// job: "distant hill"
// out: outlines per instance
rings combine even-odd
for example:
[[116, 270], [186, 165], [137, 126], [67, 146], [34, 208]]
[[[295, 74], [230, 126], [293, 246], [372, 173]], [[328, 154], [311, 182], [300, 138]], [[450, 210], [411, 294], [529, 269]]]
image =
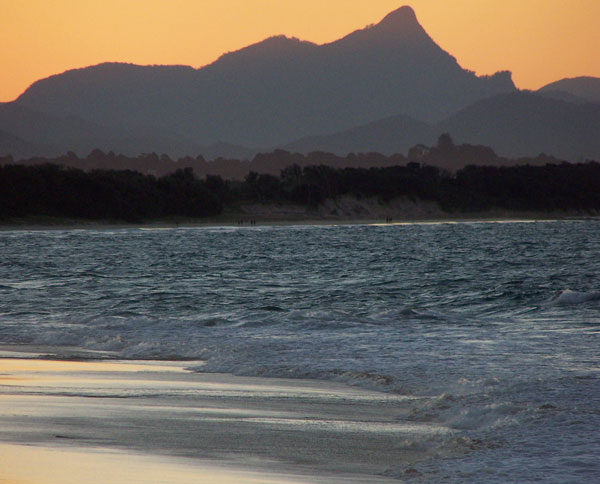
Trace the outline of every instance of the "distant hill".
[[574, 161], [581, 158], [600, 159], [600, 105], [590, 104], [578, 105], [525, 92], [498, 95], [478, 102], [471, 106], [460, 111], [446, 120], [436, 125], [437, 131], [450, 133], [457, 143], [474, 143], [493, 147], [499, 155], [509, 157], [534, 156], [541, 153], [550, 154], [559, 158]]
[[[478, 102], [460, 111], [442, 122], [431, 124], [422, 123], [403, 116], [391, 117], [328, 136], [307, 137], [286, 145], [284, 149], [306, 153], [317, 150], [330, 151], [343, 156], [348, 153], [375, 151], [388, 155], [395, 153], [407, 153], [409, 148], [417, 144], [431, 145], [440, 134], [449, 132], [456, 142], [490, 146], [502, 156], [510, 158], [535, 156], [541, 153], [551, 154], [559, 158], [575, 161], [581, 158], [600, 159], [600, 106], [589, 103], [576, 104], [527, 92], [517, 92], [498, 95]], [[456, 168], [449, 160], [448, 168]]]
[[[63, 118], [35, 111], [15, 103], [1, 103], [0, 108], [0, 130], [20, 139], [24, 144], [20, 147], [26, 151], [36, 146], [43, 149], [43, 154], [50, 156], [55, 156], [63, 153], [65, 148], [69, 150], [77, 150], [86, 145], [87, 141], [103, 141], [106, 136], [106, 129], [77, 118]], [[0, 152], [8, 153], [7, 148], [3, 143], [0, 148]], [[18, 152], [12, 151], [13, 156], [18, 157]], [[26, 144], [30, 148], [25, 148]]]
[[413, 119], [406, 116], [400, 115], [390, 117], [348, 130], [328, 135], [306, 137], [286, 145], [282, 148], [292, 152], [308, 153], [314, 151], [330, 152], [343, 156], [349, 153], [360, 153], [377, 152], [387, 155], [398, 153], [406, 154], [410, 148], [416, 144], [431, 145], [436, 138], [438, 134], [433, 126]]
[[24, 159], [41, 153], [45, 153], [49, 156], [58, 154], [58, 151], [56, 147], [41, 145], [35, 145], [20, 138], [4, 131], [0, 130], [0, 156], [5, 156], [10, 154], [14, 160]]
[[565, 91], [546, 90], [544, 91], [531, 91], [538, 95], [546, 98], [564, 101], [574, 104], [587, 104], [592, 103], [586, 99], [577, 96]]
[[[502, 72], [490, 77], [480, 77], [462, 68], [452, 56], [440, 48], [422, 28], [411, 7], [403, 7], [387, 15], [379, 24], [358, 30], [335, 42], [319, 45], [282, 36], [274, 37], [223, 56], [211, 65], [198, 69], [182, 66], [142, 66], [110, 63], [69, 71], [35, 83], [15, 101], [18, 106], [64, 119], [73, 116], [98, 125], [135, 133], [142, 129], [155, 133], [165, 132], [174, 138], [181, 138], [203, 146], [221, 142], [254, 148], [270, 148], [308, 135], [334, 133], [390, 116], [401, 114], [429, 122], [438, 121], [476, 101], [498, 93], [516, 91], [509, 72]], [[149, 151], [149, 146], [140, 144], [139, 151]], [[33, 136], [22, 136], [26, 140], [32, 140]]]
[[596, 103], [600, 104], [600, 78], [592, 77], [577, 77], [575, 78], [567, 78], [549, 84], [539, 89], [538, 92], [545, 95], [554, 93], [556, 97], [558, 92], [563, 95], [572, 96], [570, 100], [577, 99], [582, 99], [588, 102]]
[[199, 153], [211, 150], [201, 145], [190, 141], [180, 136], [171, 134], [165, 130], [140, 127], [134, 129], [111, 127], [93, 122], [71, 115], [62, 116], [35, 111], [14, 102], [9, 103], [0, 103], [0, 130], [21, 140], [23, 144], [19, 145], [9, 144], [7, 136], [0, 138], [0, 154], [12, 154], [15, 159], [36, 155], [55, 156], [71, 151], [84, 155], [100, 146], [107, 151], [113, 151], [133, 156], [146, 152], [169, 153], [179, 157], [189, 153]]

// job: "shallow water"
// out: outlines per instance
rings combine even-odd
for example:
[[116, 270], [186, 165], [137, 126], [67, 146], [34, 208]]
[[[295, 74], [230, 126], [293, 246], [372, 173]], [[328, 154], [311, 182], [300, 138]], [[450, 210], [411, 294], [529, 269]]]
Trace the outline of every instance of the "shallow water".
[[[20, 231], [0, 233], [0, 344], [66, 345], [95, 352], [104, 358], [204, 360], [202, 365], [190, 362], [198, 372], [229, 372], [241, 375], [335, 380], [396, 394], [416, 396], [408, 412], [399, 410], [398, 421], [437, 424], [454, 431], [451, 438], [419, 436], [397, 444], [409, 448], [438, 446], [440, 455], [416, 466], [420, 481], [471, 482], [597, 482], [600, 476], [600, 392], [599, 375], [600, 291], [599, 224], [590, 220], [529, 223], [478, 223], [369, 226], [315, 226], [83, 231]], [[405, 469], [389, 468], [386, 474], [405, 478]], [[443, 447], [460, 446], [459, 456]]]

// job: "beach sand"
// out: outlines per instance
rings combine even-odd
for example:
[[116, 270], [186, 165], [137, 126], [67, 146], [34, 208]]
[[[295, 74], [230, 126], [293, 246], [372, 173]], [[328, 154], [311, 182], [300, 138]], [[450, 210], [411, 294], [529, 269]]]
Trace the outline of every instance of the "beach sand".
[[185, 368], [197, 366], [202, 362], [158, 362], [78, 361], [43, 359], [24, 358], [26, 352], [0, 351], [0, 484], [133, 483], [374, 483], [397, 482], [385, 477], [387, 472], [411, 472], [411, 464], [431, 456], [422, 448], [413, 448], [406, 443], [420, 436], [446, 435], [451, 431], [430, 424], [410, 422], [404, 418], [410, 410], [412, 398], [359, 389], [331, 382], [238, 377], [230, 375], [194, 373]]
[[598, 219], [600, 214], [573, 210], [539, 211], [514, 211], [502, 209], [493, 209], [476, 212], [445, 212], [435, 202], [400, 198], [384, 203], [375, 198], [366, 198], [358, 199], [348, 196], [343, 196], [335, 200], [327, 200], [317, 207], [310, 207], [289, 203], [246, 203], [234, 208], [228, 208], [221, 215], [199, 219], [181, 218], [147, 221], [136, 224], [119, 221], [74, 219], [55, 217], [32, 216], [22, 219], [15, 219], [0, 221], [0, 230], [44, 230], [87, 229], [94, 230], [128, 228], [138, 228], [161, 229], [191, 227], [221, 227], [261, 225], [274, 226], [285, 225], [352, 225], [436, 223], [480, 221], [535, 221], [571, 219]]

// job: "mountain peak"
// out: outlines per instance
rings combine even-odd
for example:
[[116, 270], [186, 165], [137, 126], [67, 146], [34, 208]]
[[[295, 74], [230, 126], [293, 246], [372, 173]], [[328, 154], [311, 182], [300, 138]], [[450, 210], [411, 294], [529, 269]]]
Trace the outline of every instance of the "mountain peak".
[[381, 24], [388, 23], [400, 24], [404, 24], [418, 23], [416, 15], [411, 6], [405, 5], [391, 12], [382, 20]]
[[365, 40], [369, 43], [375, 42], [396, 44], [398, 41], [415, 43], [426, 42], [431, 42], [430, 38], [418, 21], [414, 10], [409, 6], [403, 6], [393, 11], [387, 15], [378, 23], [356, 31], [340, 40], [363, 43]]
[[380, 30], [398, 32], [402, 32], [408, 34], [424, 31], [423, 30], [417, 19], [415, 12], [410, 6], [403, 6], [388, 14], [380, 23], [374, 27]]

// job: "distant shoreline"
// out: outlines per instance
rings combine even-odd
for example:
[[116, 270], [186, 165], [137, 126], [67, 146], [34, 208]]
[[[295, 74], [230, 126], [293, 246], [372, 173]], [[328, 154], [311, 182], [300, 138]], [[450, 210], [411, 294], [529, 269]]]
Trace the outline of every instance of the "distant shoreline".
[[396, 215], [389, 218], [373, 217], [331, 217], [315, 215], [311, 217], [285, 216], [255, 216], [245, 213], [232, 214], [199, 219], [189, 218], [150, 220], [134, 223], [111, 220], [90, 220], [59, 217], [32, 217], [0, 221], [0, 231], [89, 230], [150, 229], [243, 227], [313, 225], [391, 225], [451, 223], [535, 222], [582, 220], [600, 221], [600, 215], [583, 214], [574, 212], [509, 212], [501, 210], [459, 214], [453, 213], [440, 213], [433, 216], [416, 217]]

